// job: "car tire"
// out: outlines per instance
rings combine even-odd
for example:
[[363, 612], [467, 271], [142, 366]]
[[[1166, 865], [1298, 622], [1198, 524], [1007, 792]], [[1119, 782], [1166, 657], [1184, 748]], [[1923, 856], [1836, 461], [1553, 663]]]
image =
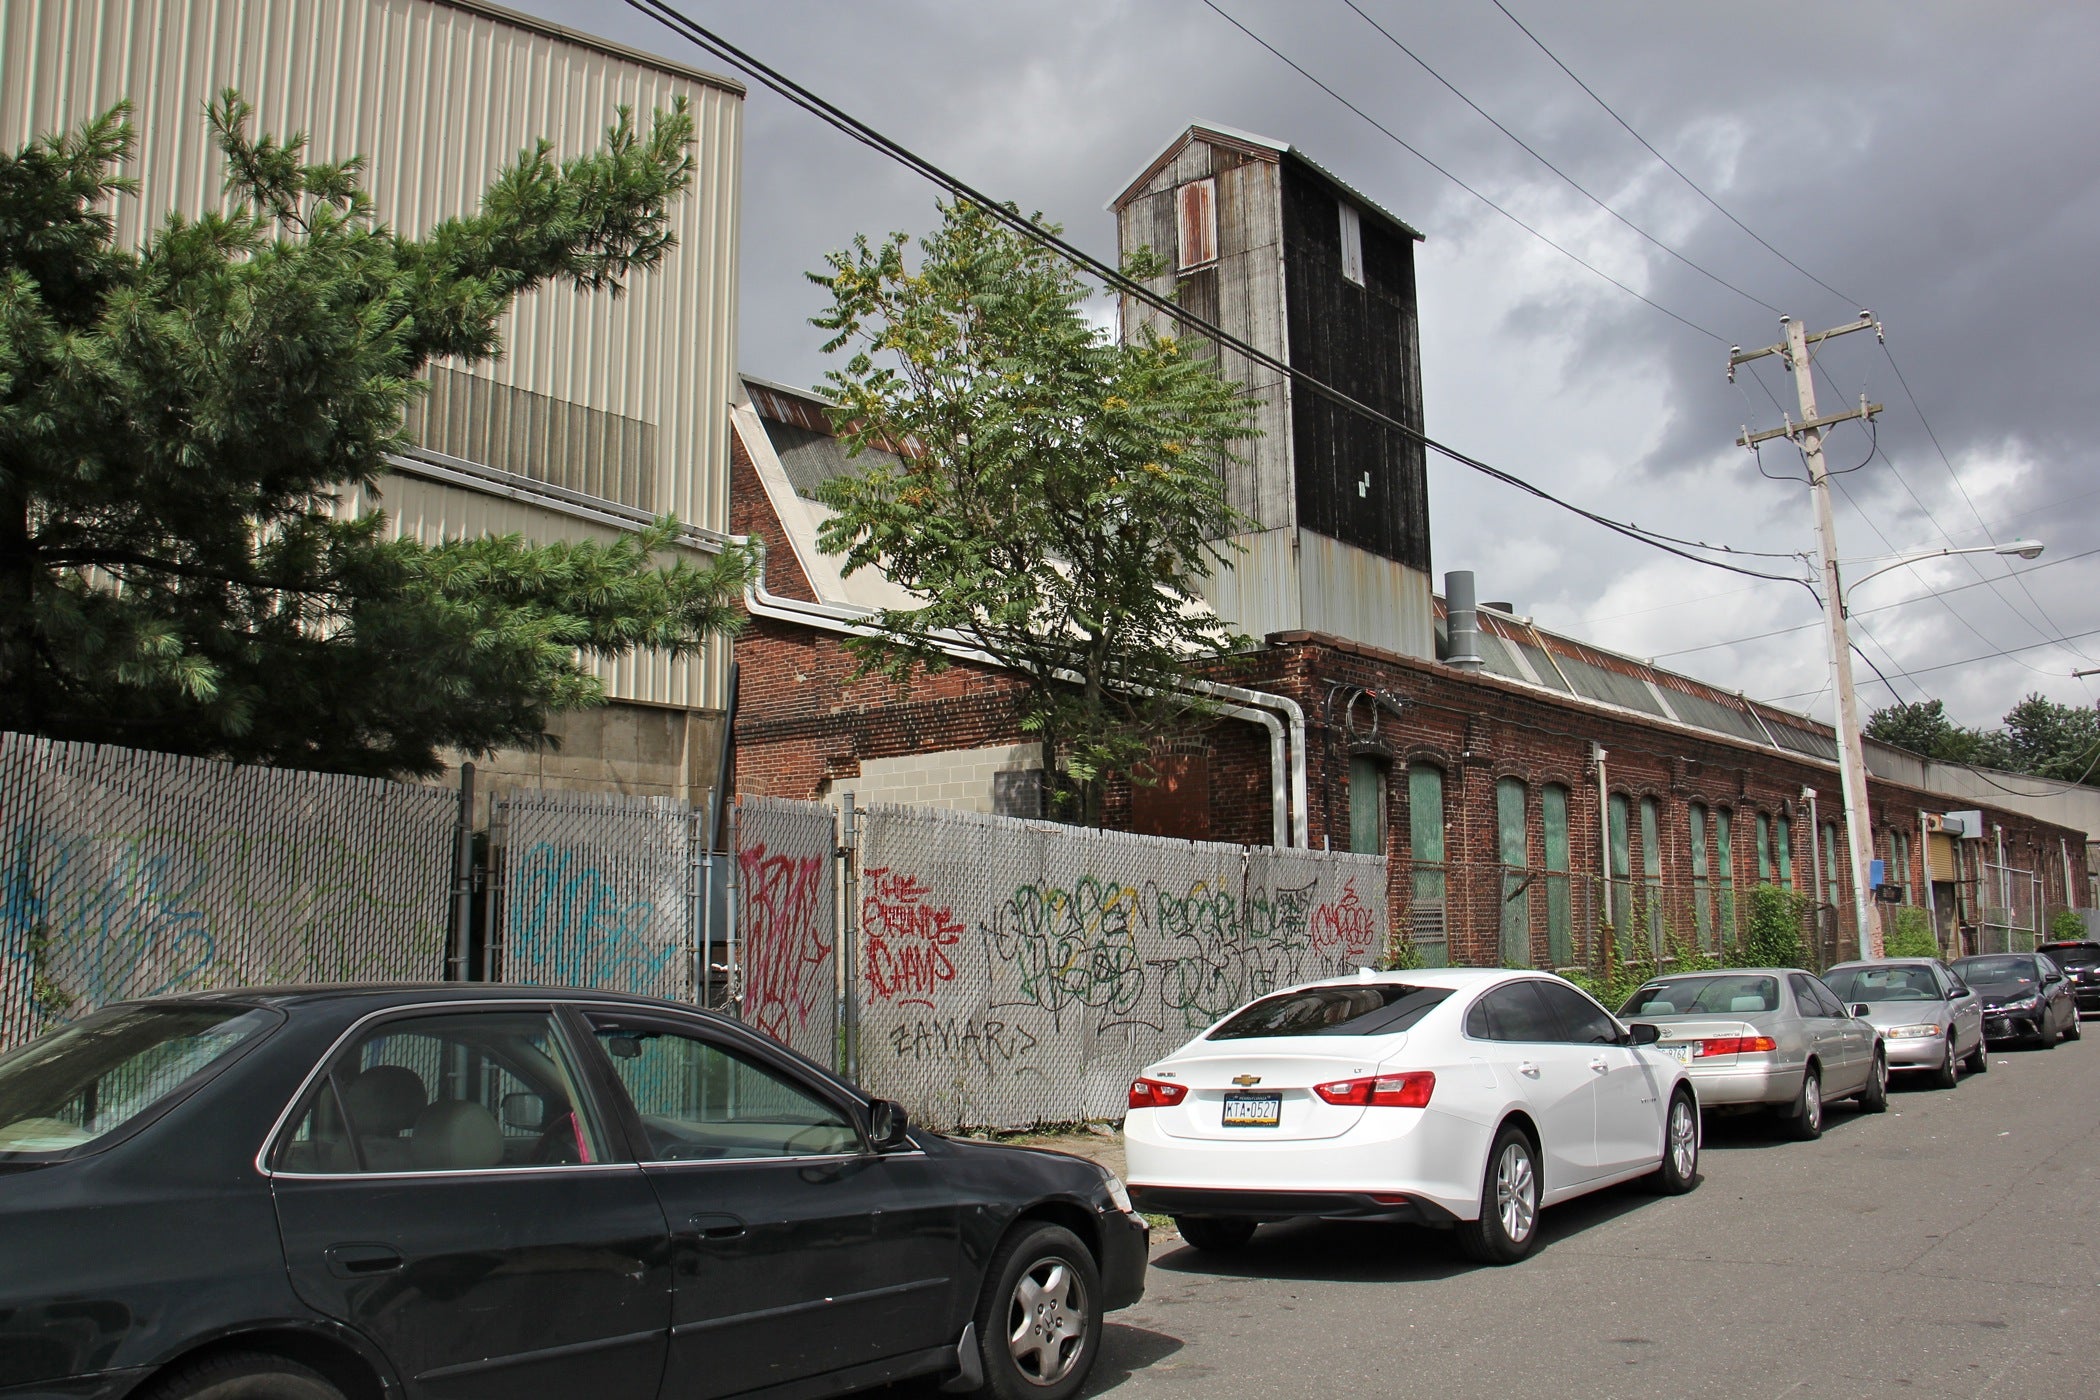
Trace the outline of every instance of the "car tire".
[[226, 1352], [181, 1365], [139, 1393], [139, 1400], [344, 1400], [343, 1392], [319, 1373], [287, 1358], [256, 1352]]
[[1520, 1126], [1507, 1122], [1493, 1138], [1484, 1173], [1478, 1219], [1458, 1222], [1455, 1232], [1462, 1251], [1470, 1258], [1483, 1264], [1506, 1265], [1522, 1260], [1535, 1248], [1538, 1234], [1541, 1188], [1538, 1149]]
[[2082, 1027], [2078, 1013], [2074, 1010], [2063, 1033], [2063, 1039], [2071, 1041], [2077, 1041], [2082, 1039]]
[[2038, 1018], [2036, 1024], [2035, 1041], [2037, 1048], [2045, 1050], [2053, 1049], [2059, 1040], [2059, 1034], [2051, 1025], [2046, 1012]]
[[1989, 1053], [1987, 1041], [1980, 1034], [1977, 1045], [1964, 1062], [1964, 1067], [1970, 1075], [1981, 1075], [1987, 1073], [1989, 1068]]
[[1878, 1046], [1873, 1054], [1867, 1086], [1855, 1097], [1858, 1108], [1862, 1113], [1879, 1114], [1888, 1108], [1889, 1074], [1885, 1053]]
[[1257, 1221], [1226, 1217], [1178, 1216], [1174, 1218], [1175, 1227], [1185, 1243], [1198, 1251], [1223, 1253], [1238, 1250], [1247, 1244], [1255, 1233]]
[[1960, 1077], [1961, 1063], [1957, 1053], [1954, 1037], [1950, 1034], [1946, 1041], [1944, 1061], [1934, 1073], [1933, 1080], [1934, 1087], [1944, 1090], [1956, 1087]]
[[1689, 1192], [1697, 1185], [1702, 1126], [1698, 1108], [1690, 1092], [1680, 1087], [1673, 1096], [1665, 1119], [1662, 1159], [1656, 1172], [1645, 1179], [1651, 1190], [1664, 1195], [1679, 1195]]
[[1791, 1108], [1782, 1119], [1787, 1135], [1796, 1140], [1808, 1141], [1820, 1138], [1823, 1128], [1824, 1107], [1821, 1094], [1819, 1069], [1811, 1063], [1805, 1071], [1801, 1088]]
[[1100, 1277], [1094, 1257], [1071, 1231], [1046, 1223], [1025, 1223], [994, 1253], [974, 1318], [984, 1381], [971, 1393], [985, 1400], [1067, 1400], [1082, 1387], [1100, 1350], [1103, 1328]]

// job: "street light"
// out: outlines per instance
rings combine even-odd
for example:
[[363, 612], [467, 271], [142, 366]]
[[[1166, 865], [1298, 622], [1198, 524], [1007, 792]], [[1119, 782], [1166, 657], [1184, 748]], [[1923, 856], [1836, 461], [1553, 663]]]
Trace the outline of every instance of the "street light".
[[1825, 558], [1831, 581], [1838, 584], [1837, 597], [1826, 600], [1825, 610], [1830, 630], [1833, 684], [1837, 697], [1841, 784], [1849, 855], [1852, 863], [1856, 922], [1862, 957], [1879, 957], [1885, 952], [1878, 920], [1873, 919], [1868, 888], [1871, 849], [1867, 807], [1868, 788], [1856, 699], [1851, 675], [1847, 621], [1850, 594], [1862, 583], [1882, 573], [1931, 559], [1961, 555], [1995, 554], [2031, 560], [2040, 556], [2046, 547], [2038, 540], [2022, 539], [1998, 545], [1947, 548], [1915, 552], [1885, 563], [1854, 580], [1849, 586], [1838, 583], [1837, 561]]

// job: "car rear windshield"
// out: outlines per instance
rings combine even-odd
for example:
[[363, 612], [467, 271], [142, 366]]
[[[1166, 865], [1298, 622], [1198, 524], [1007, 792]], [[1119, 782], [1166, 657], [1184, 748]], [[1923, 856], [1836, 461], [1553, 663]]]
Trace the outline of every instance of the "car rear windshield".
[[1773, 1011], [1778, 1007], [1777, 979], [1763, 975], [1719, 975], [1668, 979], [1645, 984], [1620, 1008], [1620, 1019], [1674, 1015], [1705, 1014], [1723, 1015]]
[[124, 1006], [99, 1012], [0, 1057], [0, 1158], [52, 1157], [80, 1151], [119, 1132], [219, 1068], [240, 1047], [279, 1023], [282, 1016], [258, 1008], [215, 1006]]
[[1221, 1040], [1322, 1035], [1359, 1035], [1392, 1034], [1407, 1030], [1452, 993], [1450, 988], [1379, 982], [1354, 985], [1312, 987], [1265, 997], [1241, 1009], [1208, 1034], [1208, 1040]]
[[1866, 966], [1834, 969], [1824, 975], [1825, 985], [1844, 1002], [1927, 1001], [1942, 1000], [1943, 994], [1931, 969], [1920, 965], [1896, 965], [1892, 966]]
[[2068, 968], [2074, 966], [2092, 966], [2100, 963], [2100, 944], [2045, 945], [2040, 950], [2061, 966]]
[[2034, 958], [2024, 955], [1997, 955], [1964, 959], [1954, 964], [1955, 969], [1967, 982], [1989, 986], [2022, 986], [2035, 984], [2038, 980]]

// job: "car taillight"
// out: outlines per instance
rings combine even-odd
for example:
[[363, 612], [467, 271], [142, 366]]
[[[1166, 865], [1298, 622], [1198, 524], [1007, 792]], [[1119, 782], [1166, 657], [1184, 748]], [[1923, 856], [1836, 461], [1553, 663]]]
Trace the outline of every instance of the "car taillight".
[[1434, 1072], [1421, 1071], [1392, 1075], [1385, 1075], [1314, 1085], [1314, 1092], [1327, 1103], [1342, 1106], [1372, 1106], [1422, 1108], [1429, 1102], [1435, 1085]]
[[1128, 1108], [1135, 1109], [1159, 1106], [1169, 1107], [1179, 1104], [1189, 1091], [1186, 1085], [1140, 1077], [1131, 1082], [1128, 1097]]
[[1704, 1039], [1695, 1044], [1694, 1057], [1703, 1057], [1751, 1053], [1772, 1052], [1776, 1050], [1776, 1043], [1772, 1038], [1764, 1036], [1748, 1037], [1729, 1037]]

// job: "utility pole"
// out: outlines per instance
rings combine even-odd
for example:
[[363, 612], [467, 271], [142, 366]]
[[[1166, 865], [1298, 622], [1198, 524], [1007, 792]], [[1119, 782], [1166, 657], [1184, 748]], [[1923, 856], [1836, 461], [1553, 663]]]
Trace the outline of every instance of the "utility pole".
[[1862, 401], [1858, 408], [1826, 416], [1818, 415], [1809, 346], [1852, 331], [1881, 328], [1865, 310], [1857, 322], [1809, 335], [1795, 318], [1781, 317], [1785, 342], [1746, 352], [1735, 346], [1730, 357], [1730, 379], [1739, 365], [1766, 355], [1780, 354], [1794, 374], [1802, 419], [1779, 428], [1744, 434], [1737, 441], [1746, 448], [1782, 435], [1795, 441], [1806, 462], [1819, 539], [1824, 609], [1828, 626], [1832, 680], [1837, 706], [1841, 785], [1860, 957], [1881, 957], [1885, 947], [1869, 894], [1871, 849], [1867, 779], [1854, 684], [1845, 606], [1822, 441], [1823, 428], [1842, 422], [1873, 417], [1883, 406]]

